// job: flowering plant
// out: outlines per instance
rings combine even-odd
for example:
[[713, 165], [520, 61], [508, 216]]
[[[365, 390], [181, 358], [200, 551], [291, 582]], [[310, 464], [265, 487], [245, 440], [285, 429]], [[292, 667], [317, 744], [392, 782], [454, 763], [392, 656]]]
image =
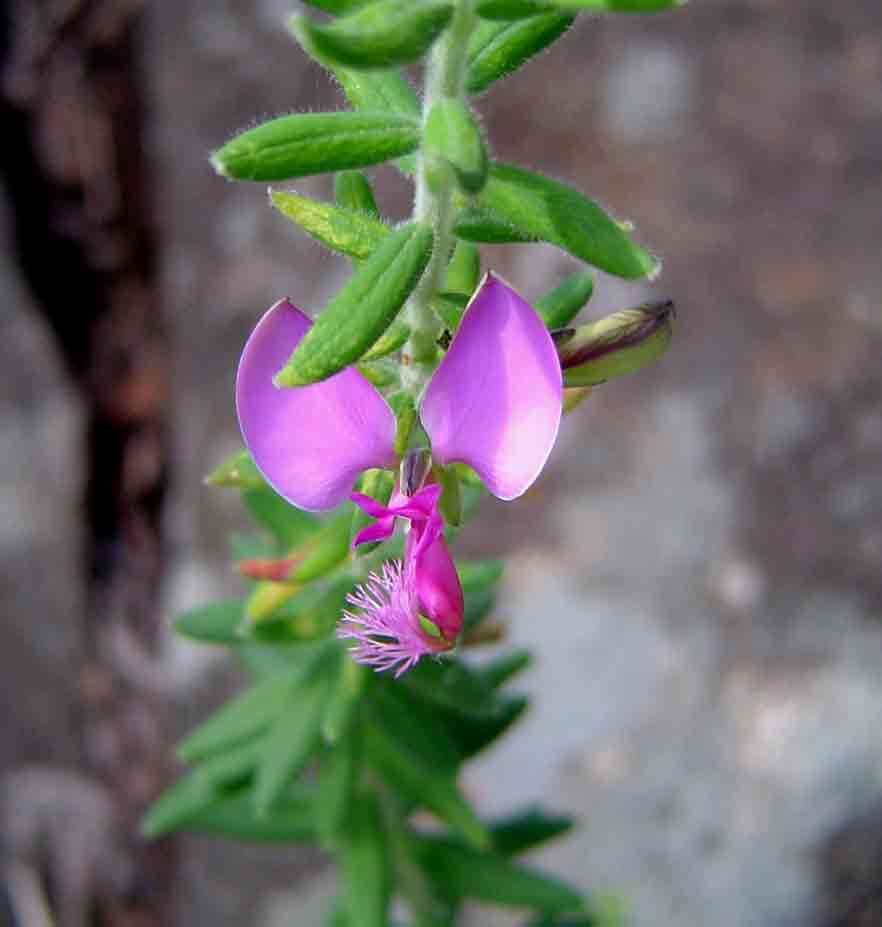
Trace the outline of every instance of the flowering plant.
[[[511, 727], [527, 704], [505, 686], [530, 661], [527, 654], [506, 655], [477, 667], [462, 655], [469, 645], [496, 636], [489, 618], [502, 568], [498, 562], [457, 563], [450, 550], [457, 529], [485, 491], [505, 502], [519, 498], [537, 480], [555, 444], [562, 416], [599, 384], [656, 360], [670, 343], [673, 308], [669, 302], [636, 307], [581, 326], [570, 325], [593, 291], [593, 275], [580, 270], [533, 307], [491, 271], [481, 276], [478, 244], [547, 241], [600, 269], [630, 279], [654, 276], [658, 264], [621, 225], [575, 190], [537, 174], [492, 161], [469, 100], [561, 36], [579, 11], [648, 12], [676, 5], [672, 0], [308, 0], [335, 19], [294, 16], [289, 28], [304, 50], [336, 76], [353, 110], [277, 117], [232, 139], [212, 156], [216, 169], [230, 179], [276, 182], [325, 171], [336, 172], [336, 202], [317, 202], [289, 190], [271, 190], [271, 204], [323, 244], [353, 260], [353, 275], [314, 321], [286, 298], [268, 309], [247, 341], [239, 364], [235, 402], [246, 449], [217, 468], [209, 482], [238, 489], [264, 536], [235, 546], [234, 557], [249, 587], [247, 600], [216, 603], [181, 616], [176, 627], [185, 636], [234, 648], [253, 674], [253, 685], [183, 740], [178, 753], [194, 769], [155, 804], [144, 821], [148, 835], [189, 828], [250, 840], [316, 840], [341, 862], [341, 895], [329, 924], [386, 927], [393, 896], [404, 900], [414, 925], [453, 925], [463, 901], [471, 898], [523, 909], [544, 923], [595, 924], [598, 910], [574, 888], [514, 861], [512, 857], [564, 831], [571, 822], [533, 810], [497, 822], [482, 820], [457, 786], [461, 765]], [[390, 159], [415, 182], [413, 220], [394, 228], [381, 219], [364, 168]], [[422, 104], [398, 68], [428, 55]], [[428, 811], [445, 830], [422, 827], [417, 810]]]

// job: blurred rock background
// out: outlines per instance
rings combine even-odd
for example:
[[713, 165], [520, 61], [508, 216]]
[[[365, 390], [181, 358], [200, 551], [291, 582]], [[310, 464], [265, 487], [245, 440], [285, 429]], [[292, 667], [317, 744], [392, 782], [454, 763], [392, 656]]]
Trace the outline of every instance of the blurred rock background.
[[[465, 553], [511, 557], [501, 614], [510, 623], [512, 642], [536, 648], [537, 664], [524, 681], [536, 701], [528, 721], [473, 771], [469, 791], [488, 812], [539, 798], [581, 816], [582, 828], [536, 858], [584, 887], [620, 894], [638, 927], [882, 926], [882, 311], [882, 7], [874, 0], [695, 0], [684, 10], [654, 17], [584, 18], [554, 49], [481, 98], [478, 104], [498, 158], [534, 166], [574, 184], [635, 223], [639, 239], [665, 256], [664, 272], [650, 292], [675, 299], [680, 313], [674, 349], [657, 368], [598, 390], [566, 423], [550, 465], [534, 491], [517, 505], [489, 504], [461, 541]], [[204, 154], [237, 129], [280, 111], [338, 106], [337, 89], [290, 43], [281, 27], [288, 0], [147, 2], [140, 47], [148, 92], [148, 155], [155, 171], [163, 301], [172, 355], [172, 491], [165, 518], [171, 548], [162, 609], [167, 617], [236, 585], [226, 566], [225, 532], [241, 523], [235, 501], [201, 486], [202, 474], [237, 444], [231, 389], [239, 350], [258, 313], [283, 294], [314, 310], [342, 281], [345, 269], [267, 208], [261, 187], [226, 185], [213, 175]], [[78, 680], [80, 500], [82, 409], [7, 246], [0, 261], [0, 561], [5, 633], [0, 669], [2, 770], [77, 763], [70, 715]], [[222, 926], [318, 924], [317, 904], [330, 890], [320, 857], [191, 840], [182, 847], [176, 922]], [[236, 673], [211, 654], [167, 641], [164, 662], [179, 727], [190, 725], [235, 684]], [[485, 249], [485, 258], [529, 297], [540, 295], [572, 266], [552, 248]], [[588, 313], [600, 314], [642, 300], [648, 289], [602, 276]], [[378, 198], [396, 218], [408, 210], [408, 186], [389, 169], [378, 169]], [[329, 183], [320, 178], [296, 184], [301, 191], [326, 195]], [[9, 215], [0, 214], [4, 245], [11, 240]], [[474, 924], [497, 924], [490, 913], [474, 912]]]

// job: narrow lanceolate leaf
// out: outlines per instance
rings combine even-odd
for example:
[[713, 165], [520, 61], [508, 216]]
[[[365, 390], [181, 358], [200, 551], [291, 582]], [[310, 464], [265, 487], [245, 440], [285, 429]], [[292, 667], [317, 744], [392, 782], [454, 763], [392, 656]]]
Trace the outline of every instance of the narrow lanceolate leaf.
[[265, 485], [265, 481], [257, 469], [248, 451], [240, 450], [229, 456], [204, 479], [208, 485], [224, 488], [247, 489], [259, 488]]
[[286, 550], [297, 545], [317, 529], [320, 523], [316, 517], [291, 505], [266, 484], [258, 488], [243, 490], [241, 498], [245, 507], [254, 520], [264, 529]]
[[227, 790], [243, 783], [252, 775], [257, 759], [260, 745], [255, 742], [249, 742], [208, 760], [168, 789], [150, 806], [141, 823], [142, 832], [148, 837], [153, 838], [182, 828], [193, 815], [211, 806], [221, 799]]
[[372, 361], [386, 356], [400, 349], [406, 342], [410, 334], [410, 329], [404, 322], [397, 322], [392, 324], [363, 357], [363, 361]]
[[447, 270], [443, 290], [449, 292], [458, 293], [470, 298], [474, 292], [480, 280], [480, 251], [474, 243], [463, 240], [457, 242]]
[[462, 660], [447, 660], [443, 662], [431, 661], [422, 661], [403, 678], [401, 685], [431, 704], [435, 704], [461, 714], [474, 717], [491, 716], [497, 713], [499, 707], [492, 688], [480, 673], [471, 669]]
[[535, 807], [530, 807], [522, 811], [493, 821], [490, 826], [494, 850], [502, 855], [509, 856], [516, 855], [556, 838], [568, 832], [574, 824], [573, 819], [565, 816], [548, 814]]
[[191, 764], [207, 757], [231, 745], [255, 736], [268, 727], [280, 712], [287, 699], [294, 681], [288, 673], [268, 678], [237, 696], [187, 736], [177, 747], [177, 752], [181, 759]]
[[481, 673], [485, 680], [495, 689], [499, 688], [508, 682], [513, 677], [529, 667], [533, 661], [532, 654], [525, 650], [514, 650], [482, 666]]
[[470, 93], [479, 93], [486, 89], [494, 82], [515, 70], [557, 39], [567, 30], [574, 20], [574, 16], [560, 13], [550, 13], [507, 22], [482, 21], [472, 35], [469, 43], [466, 88]]
[[494, 244], [527, 243], [536, 241], [535, 237], [522, 229], [518, 229], [501, 217], [486, 210], [474, 207], [468, 207], [458, 212], [455, 218], [453, 231], [457, 237], [469, 242]]
[[480, 129], [471, 111], [459, 99], [443, 98], [431, 108], [424, 131], [424, 150], [426, 159], [440, 159], [449, 164], [463, 190], [473, 194], [479, 192], [485, 183], [487, 172], [487, 155]]
[[269, 816], [274, 804], [303, 769], [318, 745], [324, 708], [329, 689], [329, 677], [318, 667], [314, 667], [305, 677], [300, 685], [293, 689], [288, 702], [270, 728], [263, 742], [255, 778], [254, 795], [255, 810], [259, 816]]
[[341, 15], [349, 13], [372, 1], [370, 0], [302, 0], [308, 5], [332, 14]]
[[516, 19], [553, 11], [635, 13], [646, 13], [659, 12], [680, 6], [686, 0], [477, 0], [476, 10], [482, 18], [505, 20]]
[[492, 20], [509, 20], [523, 18], [556, 10], [553, 0], [477, 0], [476, 11], [480, 17]]
[[330, 69], [339, 82], [350, 105], [357, 111], [389, 113], [412, 117], [418, 120], [420, 113], [420, 104], [413, 88], [397, 69], [361, 71], [330, 65]]
[[562, 328], [568, 325], [589, 300], [593, 292], [593, 275], [588, 271], [579, 271], [568, 276], [554, 289], [538, 300], [534, 307], [550, 330]]
[[624, 13], [648, 13], [659, 12], [683, 6], [687, 0], [553, 0], [553, 4], [560, 9], [579, 11], [590, 11]]
[[350, 170], [336, 173], [334, 188], [336, 202], [341, 207], [361, 213], [373, 218], [379, 218], [379, 213], [371, 185], [365, 174], [359, 171]]
[[357, 259], [366, 259], [389, 233], [388, 227], [367, 213], [320, 201], [289, 192], [270, 191], [270, 201], [275, 208], [327, 248]]
[[371, 766], [394, 788], [398, 790], [406, 797], [427, 808], [460, 834], [471, 844], [478, 847], [486, 847], [490, 841], [487, 832], [461, 793], [452, 777], [423, 763], [413, 754], [397, 745], [386, 733], [375, 726], [366, 729], [364, 739], [365, 755]]
[[637, 279], [650, 276], [657, 271], [658, 263], [649, 253], [635, 244], [619, 224], [610, 217], [596, 204], [572, 188], [534, 173], [510, 165], [492, 164], [487, 184], [479, 197], [480, 205], [515, 228], [536, 239], [556, 245], [584, 261], [610, 273], [628, 279]]
[[460, 898], [469, 898], [496, 904], [556, 913], [576, 912], [584, 908], [583, 897], [564, 882], [512, 862], [503, 856], [480, 852], [450, 840], [424, 837], [419, 839], [419, 854], [423, 866], [449, 895]]
[[414, 151], [419, 146], [419, 124], [411, 117], [387, 113], [338, 112], [323, 114], [299, 114], [279, 117], [236, 136], [212, 156], [212, 163], [218, 172], [232, 180], [275, 181], [289, 180], [308, 175], [377, 164]]
[[372, 795], [364, 794], [355, 797], [348, 826], [340, 841], [339, 856], [344, 893], [347, 927], [387, 927], [389, 920], [388, 909], [391, 895], [392, 875], [385, 835], [376, 798]]
[[449, 712], [444, 716], [444, 727], [451, 738], [456, 744], [462, 758], [467, 759], [479, 753], [500, 737], [516, 723], [528, 706], [528, 702], [525, 696], [512, 696], [497, 703], [497, 714], [485, 717], [467, 717], [463, 715]]
[[[413, 88], [397, 69], [361, 71], [342, 67], [325, 62], [325, 66], [334, 74], [353, 109], [366, 112], [386, 112], [412, 117], [417, 121], [420, 117], [420, 105]], [[395, 164], [404, 174], [412, 174], [416, 166], [416, 155], [410, 154], [396, 159]]]
[[347, 504], [342, 510], [324, 522], [320, 530], [311, 536], [304, 546], [302, 560], [293, 572], [288, 578], [300, 584], [306, 584], [325, 575], [345, 560], [349, 553], [349, 538], [353, 512], [353, 506]]
[[320, 763], [320, 775], [316, 801], [316, 817], [319, 839], [325, 849], [333, 848], [346, 825], [351, 812], [351, 805], [358, 769], [357, 734], [350, 732], [332, 748], [326, 751]]
[[174, 623], [174, 631], [183, 636], [204, 643], [231, 645], [239, 644], [243, 641], [236, 631], [243, 618], [243, 602], [238, 599], [221, 601], [189, 610], [178, 617]]
[[[312, 841], [316, 838], [315, 814], [313, 790], [303, 787], [290, 790], [274, 807], [272, 817], [259, 819], [254, 810], [252, 797], [249, 789], [241, 788], [230, 794], [220, 794], [186, 814], [171, 828], [164, 829], [162, 833], [172, 830], [226, 837], [239, 841], [257, 843], [284, 843]], [[158, 836], [159, 833], [148, 832], [147, 836]]]
[[376, 0], [369, 5], [327, 25], [321, 25], [304, 16], [296, 15], [289, 20], [288, 28], [311, 56], [319, 60], [359, 69], [386, 68], [409, 63], [422, 57], [446, 26], [453, 12], [453, 4], [448, 0]]
[[390, 233], [329, 304], [303, 339], [286, 366], [276, 375], [276, 384], [281, 387], [299, 386], [325, 379], [357, 360], [374, 344], [393, 321], [424, 271], [432, 251], [433, 235], [431, 228], [419, 223], [410, 223]]

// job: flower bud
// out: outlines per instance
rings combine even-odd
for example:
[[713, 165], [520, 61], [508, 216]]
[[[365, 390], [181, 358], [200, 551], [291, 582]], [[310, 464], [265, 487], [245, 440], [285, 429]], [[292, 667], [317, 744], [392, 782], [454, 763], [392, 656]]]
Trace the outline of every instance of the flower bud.
[[399, 472], [399, 485], [404, 496], [413, 497], [423, 486], [432, 466], [432, 460], [430, 452], [425, 447], [408, 451], [401, 462]]
[[666, 301], [639, 306], [618, 312], [575, 329], [567, 329], [555, 334], [555, 341], [563, 373], [565, 388], [593, 386], [613, 378], [635, 372], [655, 361], [665, 353], [672, 339], [672, 322], [675, 312], [673, 301]]

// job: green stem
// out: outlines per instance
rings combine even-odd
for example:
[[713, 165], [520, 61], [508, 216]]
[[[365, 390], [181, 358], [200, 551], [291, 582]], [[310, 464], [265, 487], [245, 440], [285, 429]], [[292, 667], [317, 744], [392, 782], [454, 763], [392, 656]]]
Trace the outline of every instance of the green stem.
[[[433, 309], [433, 304], [442, 287], [451, 248], [454, 182], [449, 176], [431, 190], [427, 179], [425, 159], [420, 156], [417, 169], [413, 219], [432, 225], [435, 237], [433, 253], [424, 275], [408, 301], [404, 316], [412, 332], [402, 350], [401, 385], [418, 398], [433, 368], [437, 355], [437, 339], [443, 325]], [[451, 24], [432, 50], [427, 67], [423, 108], [423, 125], [436, 102], [445, 97], [464, 98], [468, 42], [476, 21], [472, 0], [458, 0]]]

